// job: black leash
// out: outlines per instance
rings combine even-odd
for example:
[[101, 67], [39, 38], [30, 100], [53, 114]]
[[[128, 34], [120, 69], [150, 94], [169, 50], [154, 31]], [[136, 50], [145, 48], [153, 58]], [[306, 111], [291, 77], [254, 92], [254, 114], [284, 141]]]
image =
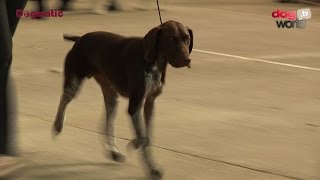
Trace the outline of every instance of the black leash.
[[161, 15], [160, 11], [159, 4], [158, 0], [156, 0], [157, 2], [158, 11], [160, 20], [161, 25], [162, 23]]

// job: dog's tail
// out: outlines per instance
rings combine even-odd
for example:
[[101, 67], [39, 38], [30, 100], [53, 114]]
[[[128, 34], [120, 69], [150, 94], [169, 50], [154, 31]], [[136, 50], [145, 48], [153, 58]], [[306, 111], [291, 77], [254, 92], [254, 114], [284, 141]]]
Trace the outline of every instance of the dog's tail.
[[61, 34], [62, 38], [65, 40], [74, 41], [75, 42], [79, 40], [80, 38], [80, 36], [69, 35], [65, 34]]

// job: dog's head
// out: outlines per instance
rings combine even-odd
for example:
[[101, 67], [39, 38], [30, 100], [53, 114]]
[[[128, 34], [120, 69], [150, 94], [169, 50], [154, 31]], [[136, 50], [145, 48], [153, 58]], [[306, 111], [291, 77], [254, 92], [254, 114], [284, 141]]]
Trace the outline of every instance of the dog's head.
[[193, 33], [191, 29], [178, 22], [174, 21], [167, 21], [161, 25], [156, 27], [152, 29], [146, 34], [144, 38], [145, 56], [145, 60], [149, 63], [153, 62], [160, 58], [164, 59], [170, 64], [174, 67], [183, 67], [188, 66], [190, 69], [191, 58], [190, 60], [189, 56], [192, 51], [193, 45]]

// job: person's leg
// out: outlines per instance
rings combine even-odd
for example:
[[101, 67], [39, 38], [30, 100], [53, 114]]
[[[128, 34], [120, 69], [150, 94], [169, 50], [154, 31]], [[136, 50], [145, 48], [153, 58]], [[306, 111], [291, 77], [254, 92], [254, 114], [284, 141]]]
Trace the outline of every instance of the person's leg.
[[10, 173], [19, 169], [23, 164], [19, 162], [18, 158], [14, 157], [14, 150], [12, 147], [12, 138], [14, 133], [12, 128], [14, 119], [12, 113], [13, 106], [11, 97], [9, 95], [11, 92], [14, 96], [15, 94], [11, 91], [15, 89], [9, 89], [8, 86], [10, 86], [11, 82], [9, 82], [9, 73], [10, 67], [12, 60], [12, 38], [16, 29], [19, 19], [15, 15], [16, 9], [24, 9], [25, 3], [26, 5], [26, 0], [21, 0], [16, 3], [15, 0], [0, 0], [0, 179]]
[[[42, 12], [47, 10], [45, 2], [45, 0], [37, 0], [38, 7], [39, 8], [35, 10], [38, 11]], [[43, 19], [45, 18], [41, 16], [37, 16], [36, 19]]]
[[110, 11], [120, 11], [121, 10], [120, 3], [119, 4], [118, 0], [109, 0], [109, 4], [108, 9]]
[[12, 0], [0, 0], [0, 179], [10, 173], [19, 169], [23, 164], [19, 162], [18, 158], [14, 157], [15, 153], [12, 147], [12, 138], [14, 133], [14, 129], [12, 129], [14, 123], [13, 122], [14, 119], [12, 115], [12, 111], [14, 103], [12, 105], [12, 100], [9, 94], [16, 95], [11, 91], [15, 89], [9, 89], [8, 86], [10, 86], [11, 82], [9, 82], [9, 73], [10, 67], [12, 60], [12, 38], [16, 29], [19, 19], [15, 15], [16, 9], [24, 9], [25, 3], [26, 5], [26, 0], [22, 0], [16, 3]]
[[0, 154], [10, 154], [9, 149], [9, 106], [8, 108], [9, 102], [8, 85], [9, 71], [12, 60], [12, 38], [15, 32], [19, 19], [16, 15], [16, 9], [24, 9], [27, 0], [18, 0], [17, 2], [13, 0], [0, 0], [0, 40], [1, 38], [0, 45]]
[[14, 0], [0, 0], [0, 179], [10, 173], [19, 169], [23, 164], [19, 162], [18, 158], [14, 157], [14, 151], [12, 148], [12, 137], [13, 133], [12, 130], [13, 118], [11, 113], [13, 108], [11, 99], [8, 92], [12, 92], [12, 89], [7, 89], [10, 84], [9, 80], [9, 73], [10, 67], [12, 60], [12, 38], [18, 23], [19, 19], [15, 17], [15, 9], [23, 9], [26, 3], [26, 0], [22, 0], [16, 4]]
[[8, 122], [8, 106], [7, 108], [8, 102], [7, 89], [9, 68], [12, 60], [12, 36], [9, 23], [7, 9], [6, 1], [4, 0], [0, 0], [0, 40], [1, 38], [0, 45], [0, 154], [7, 154], [8, 152]]
[[38, 9], [39, 7], [38, 11], [45, 11], [46, 9], [44, 4], [44, 0], [38, 0]]
[[68, 5], [68, 0], [62, 0], [62, 6], [65, 7]]
[[[16, 14], [16, 10], [19, 9], [24, 10], [25, 6], [26, 6], [27, 0], [5, 0], [6, 2], [9, 25], [12, 37], [14, 36], [15, 31], [20, 19], [20, 17], [17, 17]], [[3, 0], [0, 0], [1, 1]]]
[[62, 0], [62, 4], [61, 5], [60, 10], [65, 11], [71, 10], [70, 7], [70, 0]]

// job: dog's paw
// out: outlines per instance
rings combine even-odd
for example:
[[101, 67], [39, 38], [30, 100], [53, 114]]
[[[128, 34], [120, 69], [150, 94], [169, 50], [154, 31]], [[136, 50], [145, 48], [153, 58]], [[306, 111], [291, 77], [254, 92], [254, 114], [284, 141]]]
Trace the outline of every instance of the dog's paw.
[[132, 140], [128, 143], [126, 149], [128, 150], [126, 151], [133, 150], [137, 150], [140, 146], [140, 141], [138, 139], [134, 139]]
[[151, 169], [150, 170], [150, 174], [151, 178], [157, 180], [158, 179], [162, 179], [163, 175], [163, 174], [160, 170], [153, 168]]
[[150, 144], [150, 142], [149, 138], [145, 137], [141, 139], [141, 143], [140, 144], [145, 148], [149, 146]]
[[119, 152], [111, 151], [111, 157], [114, 161], [119, 162], [125, 162], [126, 161], [126, 157], [122, 154]]
[[138, 139], [134, 139], [129, 142], [127, 146], [127, 150], [132, 150], [130, 149], [136, 150], [140, 148], [142, 146], [144, 148], [148, 147], [150, 145], [150, 141], [149, 138], [143, 137], [145, 138]]
[[52, 131], [53, 136], [55, 136], [59, 135], [62, 131], [63, 127], [62, 123], [56, 122], [55, 122], [53, 126]]

